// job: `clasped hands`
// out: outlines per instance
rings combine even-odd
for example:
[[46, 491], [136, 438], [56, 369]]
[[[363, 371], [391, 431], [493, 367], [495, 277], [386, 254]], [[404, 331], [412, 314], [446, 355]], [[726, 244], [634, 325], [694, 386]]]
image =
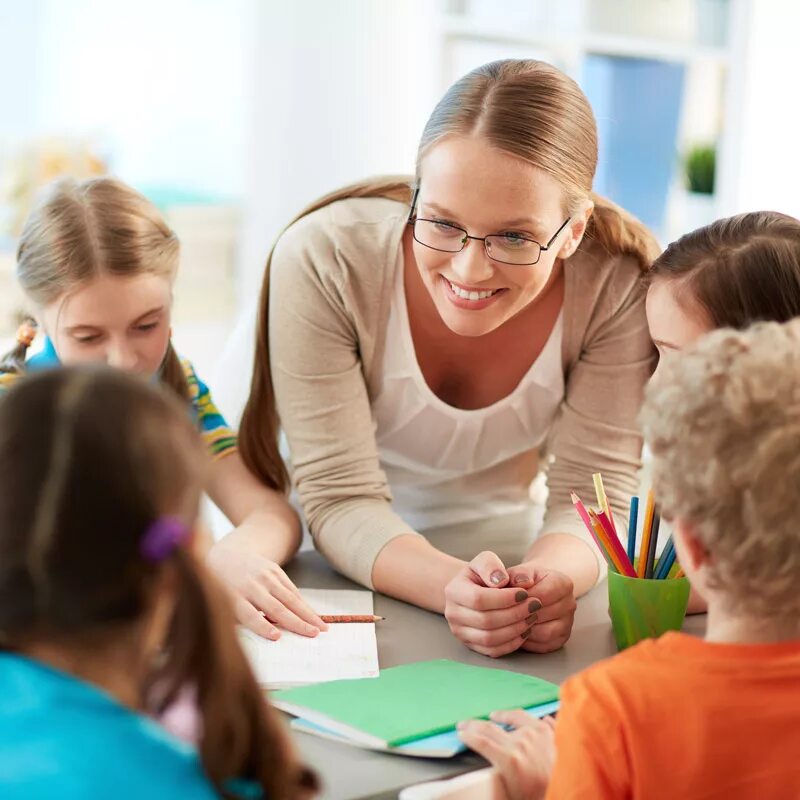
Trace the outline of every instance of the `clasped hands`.
[[454, 635], [471, 649], [479, 653], [496, 658], [521, 649], [529, 652], [544, 653], [560, 649], [570, 637], [576, 606], [572, 579], [532, 559], [507, 569], [496, 553], [485, 551], [479, 554], [445, 586], [445, 616]]

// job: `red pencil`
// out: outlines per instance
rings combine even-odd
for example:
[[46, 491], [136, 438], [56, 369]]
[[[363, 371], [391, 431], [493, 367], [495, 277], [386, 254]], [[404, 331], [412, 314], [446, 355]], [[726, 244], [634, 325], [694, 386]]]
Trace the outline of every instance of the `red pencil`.
[[621, 566], [623, 574], [632, 577], [637, 577], [637, 574], [627, 555], [622, 545], [610, 520], [603, 510], [596, 515], [607, 536], [612, 553]]

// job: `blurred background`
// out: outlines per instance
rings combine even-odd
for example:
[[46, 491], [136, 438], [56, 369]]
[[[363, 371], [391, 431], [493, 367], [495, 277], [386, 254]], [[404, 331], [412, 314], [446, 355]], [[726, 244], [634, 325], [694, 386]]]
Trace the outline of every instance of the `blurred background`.
[[800, 3], [785, 0], [253, 0], [0, 0], [0, 345], [8, 345], [21, 301], [13, 280], [15, 239], [38, 186], [65, 172], [81, 176], [110, 171], [151, 197], [162, 209], [182, 240], [183, 257], [176, 297], [177, 348], [194, 360], [201, 374], [214, 375], [235, 322], [254, 303], [266, 254], [279, 229], [307, 202], [336, 186], [373, 174], [412, 171], [418, 138], [434, 103], [453, 80], [480, 63], [509, 56], [547, 59], [573, 76], [587, 93], [597, 116], [601, 148], [595, 187], [649, 223], [663, 243], [714, 218], [745, 210], [771, 207], [800, 217], [799, 109], [793, 81], [800, 72]]

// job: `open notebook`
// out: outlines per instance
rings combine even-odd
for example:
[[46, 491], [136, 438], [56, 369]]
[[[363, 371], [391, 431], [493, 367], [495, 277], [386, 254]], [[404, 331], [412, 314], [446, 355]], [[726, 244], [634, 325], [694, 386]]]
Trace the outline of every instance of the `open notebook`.
[[[375, 623], [338, 623], [329, 625], [329, 630], [312, 639], [284, 631], [277, 642], [268, 641], [245, 629], [240, 630], [241, 641], [259, 683], [269, 689], [279, 689], [341, 679], [376, 678], [379, 674]], [[374, 614], [372, 592], [356, 590], [331, 590], [301, 589], [301, 594], [318, 614], [352, 614], [365, 615]]]

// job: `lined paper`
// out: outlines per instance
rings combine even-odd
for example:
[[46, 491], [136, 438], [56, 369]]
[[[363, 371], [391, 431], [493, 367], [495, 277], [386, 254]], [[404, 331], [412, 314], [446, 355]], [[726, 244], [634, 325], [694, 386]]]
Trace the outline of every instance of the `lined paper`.
[[[328, 625], [328, 630], [312, 639], [283, 630], [278, 642], [269, 641], [245, 629], [240, 629], [241, 642], [259, 683], [269, 689], [280, 689], [340, 679], [373, 678], [379, 675], [375, 623], [337, 623]], [[300, 589], [301, 595], [319, 615], [338, 614], [373, 614], [373, 597], [370, 591]]]

